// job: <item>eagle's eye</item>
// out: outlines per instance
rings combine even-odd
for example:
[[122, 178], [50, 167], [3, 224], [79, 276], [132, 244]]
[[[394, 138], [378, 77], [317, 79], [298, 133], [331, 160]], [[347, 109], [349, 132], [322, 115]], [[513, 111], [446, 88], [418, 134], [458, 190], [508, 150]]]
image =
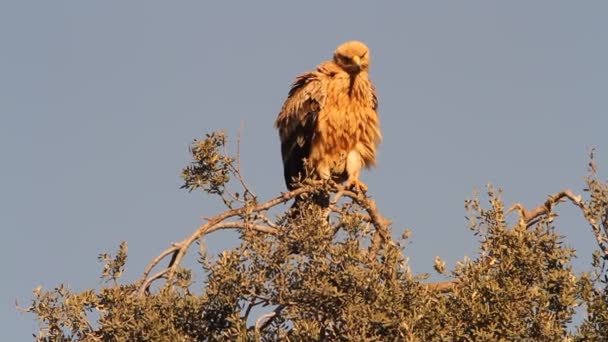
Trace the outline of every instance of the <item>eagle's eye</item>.
[[350, 64], [352, 62], [351, 59], [345, 56], [340, 56], [340, 61], [344, 64]]

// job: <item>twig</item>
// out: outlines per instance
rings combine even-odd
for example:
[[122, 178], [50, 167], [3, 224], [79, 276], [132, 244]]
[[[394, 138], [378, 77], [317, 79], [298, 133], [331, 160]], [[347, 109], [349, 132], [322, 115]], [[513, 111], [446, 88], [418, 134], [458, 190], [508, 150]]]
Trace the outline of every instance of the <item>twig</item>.
[[266, 217], [267, 216], [261, 213], [258, 213], [258, 218], [262, 220], [267, 225], [272, 228], [277, 229], [280, 227], [277, 225], [272, 221]]
[[241, 122], [241, 125], [237, 134], [237, 141], [236, 164], [236, 168], [232, 166], [234, 173], [239, 181], [244, 190], [245, 191], [244, 196], [248, 193], [252, 195], [254, 198], [257, 197], [247, 184], [242, 176], [241, 167], [240, 154], [241, 132], [244, 126], [244, 122]]
[[[231, 199], [236, 202], [245, 203], [245, 200], [240, 198], [236, 196], [236, 194], [231, 191], [228, 187], [224, 187], [224, 192], [228, 194]], [[224, 200], [224, 203], [228, 202], [227, 201], [226, 199], [222, 199]]]

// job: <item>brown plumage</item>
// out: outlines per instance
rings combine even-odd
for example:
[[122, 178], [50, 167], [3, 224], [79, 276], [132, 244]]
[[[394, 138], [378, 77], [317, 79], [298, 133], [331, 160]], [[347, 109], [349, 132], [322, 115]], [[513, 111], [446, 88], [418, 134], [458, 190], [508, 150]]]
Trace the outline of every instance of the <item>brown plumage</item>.
[[306, 166], [313, 171], [313, 176], [322, 179], [333, 179], [339, 182], [345, 182], [348, 188], [352, 187], [357, 191], [366, 191], [368, 187], [359, 180], [361, 168], [376, 165], [376, 149], [381, 140], [381, 135], [377, 110], [377, 99], [374, 86], [368, 77], [370, 54], [367, 45], [357, 41], [350, 41], [339, 46], [334, 53], [333, 60], [324, 62], [317, 66], [316, 70], [298, 76], [290, 89], [288, 97], [276, 119], [275, 126], [279, 131], [283, 161], [285, 181], [289, 190], [294, 189], [293, 180], [305, 176]]

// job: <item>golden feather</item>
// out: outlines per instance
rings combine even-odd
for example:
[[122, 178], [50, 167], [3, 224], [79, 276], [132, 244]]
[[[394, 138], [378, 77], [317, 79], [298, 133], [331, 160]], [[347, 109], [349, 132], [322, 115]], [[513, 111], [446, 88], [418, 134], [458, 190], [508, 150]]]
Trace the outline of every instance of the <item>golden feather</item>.
[[289, 189], [293, 189], [293, 178], [304, 176], [305, 169], [304, 158], [314, 171], [314, 176], [323, 179], [332, 178], [340, 182], [346, 181], [346, 186], [365, 191], [367, 187], [359, 181], [360, 169], [375, 165], [377, 144], [382, 140], [377, 111], [377, 99], [374, 87], [368, 76], [370, 55], [369, 50], [362, 42], [352, 41], [341, 45], [335, 50], [333, 60], [321, 63], [315, 70], [298, 76], [292, 86], [288, 96], [275, 122], [275, 126], [279, 131], [284, 169], [285, 180]]

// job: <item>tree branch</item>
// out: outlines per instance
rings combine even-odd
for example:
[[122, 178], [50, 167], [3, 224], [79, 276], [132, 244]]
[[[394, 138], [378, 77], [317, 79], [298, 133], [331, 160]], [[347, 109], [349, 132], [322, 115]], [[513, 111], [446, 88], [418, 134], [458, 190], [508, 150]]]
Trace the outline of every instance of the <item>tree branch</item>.
[[507, 213], [518, 210], [520, 218], [520, 224], [524, 225], [528, 228], [536, 224], [541, 217], [550, 214], [555, 204], [568, 200], [581, 209], [592, 229], [597, 242], [604, 255], [604, 259], [608, 259], [608, 238], [602, 234], [601, 228], [597, 222], [591, 218], [587, 217], [586, 212], [586, 206], [582, 199], [582, 195], [576, 195], [570, 190], [566, 189], [552, 195], [542, 204], [531, 210], [527, 210], [521, 203], [515, 203], [508, 209]]
[[164, 258], [170, 254], [175, 254], [179, 247], [175, 242], [172, 246], [163, 252], [152, 261], [146, 268], [140, 280], [140, 282], [141, 282], [145, 281], [152, 269], [158, 265]]
[[146, 279], [140, 287], [139, 290], [139, 295], [142, 295], [145, 291], [145, 293], [149, 293], [149, 288], [152, 283], [156, 280], [161, 278], [165, 276], [165, 274], [169, 272], [171, 268], [166, 268]]
[[535, 220], [541, 216], [549, 214], [555, 204], [563, 202], [565, 198], [569, 199], [574, 204], [583, 209], [582, 197], [579, 195], [575, 195], [571, 191], [566, 189], [551, 195], [544, 203], [529, 211], [520, 203], [515, 203], [508, 209], [507, 213], [516, 210], [520, 213], [520, 218], [527, 227], [532, 226], [535, 222]]
[[[229, 210], [208, 219], [208, 222], [200, 226], [189, 236], [177, 243], [173, 243], [171, 247], [164, 251], [147, 266], [140, 280], [138, 295], [141, 296], [146, 293], [153, 282], [162, 278], [166, 278], [166, 282], [170, 284], [176, 271], [192, 244], [203, 236], [218, 230], [225, 229], [253, 230], [265, 234], [277, 234], [277, 227], [264, 215], [258, 215], [251, 223], [247, 218], [243, 221], [225, 221], [230, 218], [247, 216], [253, 213], [261, 213], [279, 204], [284, 203], [300, 195], [326, 189], [327, 182], [310, 185], [305, 185], [292, 191], [283, 193], [279, 196], [262, 204], [246, 204], [241, 207]], [[381, 215], [374, 200], [361, 193], [357, 193], [346, 189], [342, 186], [334, 183], [329, 183], [329, 190], [336, 192], [333, 203], [337, 202], [342, 196], [348, 197], [365, 209], [369, 217], [369, 221], [377, 229], [372, 238], [372, 242], [368, 250], [370, 260], [374, 259], [381, 245], [389, 235], [389, 227], [392, 222]], [[151, 271], [170, 254], [171, 258], [166, 268], [150, 277]]]
[[376, 257], [377, 252], [380, 248], [380, 244], [386, 240], [389, 234], [389, 228], [391, 221], [383, 217], [378, 210], [374, 200], [362, 194], [353, 192], [342, 188], [338, 192], [336, 197], [344, 195], [350, 198], [365, 209], [369, 216], [371, 223], [375, 226], [376, 230], [372, 238], [372, 242], [368, 250], [368, 256], [371, 261]]
[[[276, 228], [267, 225], [250, 222], [224, 221], [233, 217], [239, 217], [254, 212], [263, 212], [279, 204], [284, 203], [302, 194], [316, 190], [320, 186], [305, 186], [292, 191], [283, 193], [279, 196], [262, 204], [250, 205], [245, 205], [239, 208], [229, 210], [208, 219], [208, 222], [200, 226], [189, 236], [177, 243], [174, 243], [153, 260], [146, 268], [139, 282], [141, 284], [137, 292], [140, 297], [148, 290], [152, 282], [163, 277], [167, 277], [167, 283], [171, 283], [175, 271], [192, 244], [206, 234], [223, 229], [239, 229], [241, 230], [250, 229], [267, 234], [277, 234]], [[162, 270], [153, 276], [149, 277], [150, 272], [163, 260], [171, 254], [171, 259], [165, 270]]]

